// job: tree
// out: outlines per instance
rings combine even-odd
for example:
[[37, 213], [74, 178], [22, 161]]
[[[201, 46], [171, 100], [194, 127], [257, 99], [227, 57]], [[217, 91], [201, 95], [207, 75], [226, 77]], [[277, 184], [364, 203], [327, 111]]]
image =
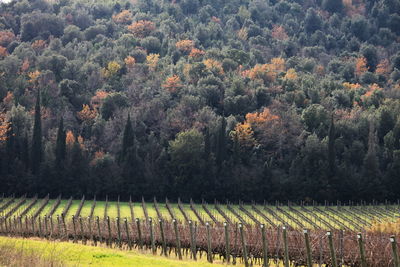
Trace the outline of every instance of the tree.
[[335, 130], [335, 126], [333, 116], [333, 114], [331, 118], [331, 123], [328, 132], [328, 157], [329, 171], [329, 175], [327, 176], [331, 177], [335, 175], [336, 167], [335, 161], [336, 161], [335, 141], [335, 134], [336, 136]]
[[309, 8], [307, 11], [306, 16], [304, 22], [305, 31], [310, 34], [315, 32], [315, 31], [320, 29], [322, 25], [322, 21], [320, 17], [313, 8]]
[[66, 155], [66, 133], [64, 129], [63, 120], [62, 116], [59, 123], [56, 142], [55, 156], [55, 160], [57, 169], [63, 166], [62, 165], [62, 164], [65, 159]]
[[219, 125], [216, 138], [216, 161], [218, 169], [219, 172], [221, 169], [222, 164], [225, 160], [227, 155], [226, 154], [227, 137], [226, 132], [226, 120], [224, 116], [221, 117]]
[[122, 145], [120, 160], [120, 161], [124, 161], [125, 160], [132, 149], [135, 143], [135, 139], [134, 132], [132, 126], [130, 115], [128, 115], [128, 116], [124, 130], [123, 134]]
[[328, 11], [332, 13], [338, 13], [342, 12], [344, 6], [342, 0], [323, 0], [322, 5], [323, 8]]
[[137, 37], [142, 38], [146, 37], [147, 36], [153, 31], [156, 29], [155, 25], [153, 22], [146, 20], [141, 20], [134, 22], [130, 25], [127, 27], [129, 31]]
[[42, 135], [41, 114], [40, 94], [40, 90], [38, 90], [35, 108], [34, 121], [34, 125], [32, 139], [31, 155], [32, 171], [33, 174], [38, 174], [39, 172], [41, 163], [43, 159], [42, 156], [43, 156], [42, 145]]

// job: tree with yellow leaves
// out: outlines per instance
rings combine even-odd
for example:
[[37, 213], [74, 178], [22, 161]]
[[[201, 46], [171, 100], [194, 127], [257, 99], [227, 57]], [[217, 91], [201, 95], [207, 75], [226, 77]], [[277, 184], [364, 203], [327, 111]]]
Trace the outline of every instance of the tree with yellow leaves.
[[81, 111], [79, 111], [77, 115], [80, 120], [85, 121], [90, 121], [96, 118], [97, 114], [97, 113], [96, 109], [91, 109], [88, 104], [84, 104]]
[[174, 75], [167, 78], [162, 86], [163, 88], [167, 89], [170, 93], [174, 93], [178, 91], [182, 86], [181, 80], [179, 76], [175, 75]]
[[203, 61], [203, 64], [206, 66], [207, 70], [212, 71], [210, 72], [215, 72], [222, 75], [223, 73], [224, 75], [224, 69], [223, 71], [222, 63], [216, 60], [212, 59], [207, 59]]
[[182, 52], [185, 53], [190, 53], [194, 47], [195, 45], [194, 41], [186, 39], [187, 40], [182, 40], [177, 42], [176, 44], [176, 48]]
[[242, 123], [238, 123], [230, 134], [231, 138], [239, 143], [240, 147], [246, 149], [254, 147], [256, 143], [256, 141], [254, 137], [254, 132], [250, 124], [246, 122]]
[[160, 57], [159, 54], [149, 54], [146, 58], [147, 64], [149, 67], [151, 71], [155, 71], [155, 68], [156, 70], [158, 64], [159, 58]]
[[107, 66], [107, 67], [102, 69], [102, 75], [106, 78], [110, 78], [114, 76], [120, 71], [121, 67], [121, 66], [118, 62], [114, 61], [110, 61]]
[[29, 72], [28, 75], [29, 79], [30, 78], [29, 82], [33, 84], [35, 84], [37, 81], [41, 73], [41, 72], [37, 70], [33, 72]]
[[287, 80], [296, 80], [298, 77], [296, 72], [295, 69], [292, 68], [288, 70], [285, 75], [284, 79]]
[[247, 28], [241, 28], [237, 33], [238, 38], [244, 41], [246, 41], [248, 38], [248, 32]]
[[156, 29], [155, 25], [153, 22], [146, 20], [141, 20], [134, 22], [126, 28], [136, 37], [143, 38], [147, 36], [153, 31]]

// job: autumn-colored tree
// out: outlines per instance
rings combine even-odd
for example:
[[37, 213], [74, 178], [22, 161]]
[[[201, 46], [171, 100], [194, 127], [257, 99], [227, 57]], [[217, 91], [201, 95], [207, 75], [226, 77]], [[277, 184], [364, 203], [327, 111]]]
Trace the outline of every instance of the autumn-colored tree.
[[207, 59], [203, 61], [204, 64], [209, 71], [214, 71], [220, 74], [224, 74], [224, 69], [223, 71], [222, 63], [214, 59]]
[[365, 2], [364, 4], [363, 0], [343, 0], [343, 3], [344, 9], [347, 15], [351, 17], [353, 16], [360, 15], [364, 15], [365, 13]]
[[82, 110], [77, 113], [78, 118], [83, 121], [90, 121], [97, 117], [97, 110], [95, 109], [91, 109], [88, 104], [84, 104], [82, 108]]
[[0, 46], [7, 47], [10, 43], [16, 39], [16, 38], [13, 32], [9, 31], [0, 31]]
[[35, 84], [38, 80], [38, 79], [41, 74], [41, 72], [37, 70], [33, 72], [29, 72], [28, 75], [29, 79], [30, 77], [29, 81], [30, 83]]
[[127, 10], [124, 10], [119, 13], [112, 16], [113, 21], [118, 24], [127, 24], [131, 23], [133, 18], [132, 15], [131, 11]]
[[3, 102], [4, 106], [9, 107], [13, 104], [14, 100], [14, 96], [13, 92], [9, 91], [8, 90], [6, 97], [4, 97]]
[[163, 88], [167, 89], [170, 93], [174, 93], [178, 91], [182, 86], [181, 80], [179, 76], [175, 75], [172, 76], [167, 78], [162, 86]]
[[135, 58], [131, 56], [127, 56], [124, 60], [125, 64], [128, 69], [132, 69], [136, 62]]
[[72, 131], [70, 130], [68, 130], [66, 134], [66, 144], [68, 148], [71, 148], [73, 144], [74, 144], [76, 140], [74, 135]]
[[265, 109], [261, 112], [257, 112], [251, 113], [246, 114], [246, 123], [252, 126], [255, 126], [267, 123], [279, 119], [279, 116], [275, 115], [271, 113], [270, 109], [266, 108], [263, 108]]
[[374, 84], [369, 85], [367, 90], [365, 94], [362, 97], [363, 99], [371, 97], [374, 93], [382, 90], [382, 88], [378, 85], [374, 83]]
[[7, 49], [4, 47], [0, 46], [0, 58], [3, 58], [7, 56], [8, 54]]
[[244, 41], [246, 41], [248, 38], [248, 32], [247, 28], [241, 28], [237, 33], [238, 38]]
[[279, 73], [284, 72], [285, 68], [285, 60], [282, 58], [273, 58], [270, 64], [264, 64], [262, 65], [258, 64], [251, 69], [243, 72], [242, 73], [243, 76], [248, 77], [253, 80], [261, 79], [262, 80], [267, 83], [267, 82], [271, 82], [275, 81]]
[[30, 65], [29, 60], [27, 59], [25, 59], [22, 64], [20, 70], [21, 73], [24, 73], [29, 69]]
[[296, 80], [298, 77], [296, 72], [295, 69], [292, 68], [288, 70], [285, 75], [284, 79], [287, 80]]
[[236, 139], [239, 143], [241, 147], [245, 148], [249, 148], [253, 147], [256, 143], [256, 141], [254, 137], [254, 132], [250, 124], [248, 123], [238, 123], [230, 134], [230, 135], [232, 139]]
[[121, 66], [118, 62], [114, 61], [110, 61], [107, 66], [107, 67], [102, 69], [102, 75], [106, 78], [110, 78], [114, 76], [120, 71], [121, 67]]
[[363, 74], [368, 71], [367, 64], [367, 62], [365, 58], [363, 57], [361, 57], [356, 59], [355, 74], [359, 77]]
[[315, 73], [320, 76], [323, 76], [325, 73], [325, 67], [322, 65], [317, 65], [315, 69]]
[[186, 53], [190, 53], [194, 47], [195, 45], [194, 41], [193, 40], [189, 40], [185, 39], [187, 40], [182, 40], [177, 42], [176, 44], [176, 48], [182, 52]]
[[146, 20], [142, 20], [134, 22], [126, 28], [130, 31], [134, 36], [141, 38], [148, 36], [150, 33], [156, 29], [155, 25], [153, 22]]
[[206, 54], [205, 53], [203, 50], [202, 50], [195, 48], [193, 48], [190, 53], [189, 56], [190, 57], [194, 58], [198, 58]]
[[380, 62], [377, 66], [376, 70], [376, 74], [385, 76], [386, 77], [390, 74], [391, 70], [390, 68], [390, 64], [388, 59], [384, 59], [380, 61]]
[[280, 25], [274, 25], [272, 30], [271, 34], [274, 39], [281, 40], [287, 40], [289, 38], [287, 34], [285, 29]]
[[343, 82], [343, 87], [348, 90], [356, 90], [361, 88], [362, 87], [361, 85], [357, 83], [355, 84], [347, 82], [345, 82], [344, 84]]
[[0, 113], [0, 143], [6, 140], [7, 138], [7, 134], [9, 129], [10, 123], [7, 119], [6, 114], [4, 111]]
[[36, 52], [38, 52], [44, 49], [47, 45], [46, 41], [42, 40], [37, 40], [33, 42], [31, 46]]
[[90, 102], [91, 106], [95, 109], [98, 109], [102, 103], [105, 98], [109, 95], [109, 93], [105, 91], [100, 91], [102, 90], [98, 91], [97, 91], [95, 95], [92, 97]]
[[146, 58], [147, 64], [149, 67], [151, 71], [155, 71], [156, 67], [157, 67], [160, 55], [158, 54], [149, 54]]

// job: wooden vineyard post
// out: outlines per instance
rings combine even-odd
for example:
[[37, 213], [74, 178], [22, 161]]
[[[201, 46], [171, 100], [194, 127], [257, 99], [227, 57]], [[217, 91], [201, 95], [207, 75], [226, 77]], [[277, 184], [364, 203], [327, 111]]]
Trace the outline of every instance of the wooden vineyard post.
[[92, 216], [88, 216], [87, 221], [88, 219], [88, 225], [89, 235], [89, 239], [91, 239], [93, 243], [94, 239], [92, 230], [91, 217]]
[[45, 237], [48, 238], [49, 237], [48, 230], [48, 219], [47, 215], [44, 216], [45, 230]]
[[243, 257], [245, 265], [245, 267], [249, 267], [248, 257], [247, 250], [245, 235], [243, 228], [243, 226], [240, 222], [239, 226], [240, 236], [242, 245]]
[[228, 264], [230, 261], [230, 247], [229, 232], [228, 223], [226, 222], [224, 222], [224, 226], [225, 240], [225, 259]]
[[328, 238], [329, 246], [332, 262], [332, 267], [338, 267], [337, 264], [337, 262], [335, 250], [333, 242], [332, 234], [331, 231], [328, 231], [327, 234]]
[[[101, 243], [103, 242], [100, 224], [99, 216], [96, 216], [96, 222], [98, 233], [99, 242]], [[96, 240], [95, 243], [96, 245]]]
[[121, 236], [120, 223], [120, 219], [118, 216], [116, 219], [117, 228], [118, 240], [118, 245], [121, 249], [122, 247], [122, 241]]
[[193, 260], [197, 261], [196, 256], [196, 254], [197, 250], [196, 252], [195, 238], [193, 228], [193, 223], [190, 219], [188, 222], [189, 226], [190, 236], [190, 241], [191, 249]]
[[127, 223], [127, 218], [125, 218], [124, 221], [125, 228], [128, 244], [128, 246], [130, 250], [132, 249], [132, 245], [129, 233], [128, 222]]
[[77, 235], [76, 228], [76, 224], [75, 217], [76, 216], [72, 215], [73, 231], [74, 236], [73, 241], [73, 243], [76, 243]]
[[159, 219], [160, 233], [161, 234], [162, 246], [163, 253], [167, 258], [167, 250], [165, 236], [163, 224], [163, 220], [161, 219]]
[[83, 221], [81, 216], [79, 216], [80, 232], [80, 237], [83, 243], [86, 244], [86, 238], [84, 232]]
[[359, 248], [361, 261], [361, 267], [367, 267], [367, 265], [365, 255], [365, 250], [363, 241], [361, 233], [358, 233], [357, 236]]
[[176, 245], [177, 252], [179, 260], [182, 260], [181, 245], [180, 240], [178, 227], [176, 219], [173, 219], [174, 231], [175, 231]]
[[212, 251], [211, 240], [210, 225], [207, 221], [206, 223], [207, 237], [207, 258], [208, 262], [212, 263], [213, 262]]
[[20, 232], [22, 236], [24, 236], [24, 232], [22, 222], [22, 218], [20, 215], [18, 218], [20, 228]]
[[265, 225], [263, 224], [260, 225], [262, 237], [263, 249], [263, 267], [269, 267], [268, 251], [268, 247], [266, 235]]
[[57, 233], [60, 239], [61, 237], [61, 224], [59, 215], [57, 215], [56, 219], [57, 217]]
[[289, 267], [289, 255], [288, 246], [287, 231], [286, 226], [284, 226], [282, 227], [283, 233], [284, 249], [284, 265], [285, 267]]
[[140, 219], [138, 218], [136, 218], [137, 229], [138, 233], [138, 245], [141, 250], [143, 248], [142, 233], [141, 234]]
[[68, 238], [67, 227], [65, 221], [65, 219], [64, 214], [61, 214], [61, 218], [64, 229], [64, 232], [65, 238]]
[[108, 235], [107, 246], [108, 244], [111, 248], [112, 244], [112, 235], [111, 230], [110, 219], [108, 215], [106, 218], [107, 222]]
[[393, 234], [390, 238], [391, 245], [392, 247], [392, 251], [393, 257], [394, 267], [400, 267], [399, 260], [399, 258], [397, 250], [397, 243], [394, 235]]
[[309, 238], [309, 234], [307, 229], [304, 229], [303, 231], [304, 235], [306, 248], [307, 258], [307, 267], [312, 267], [312, 263], [311, 248]]
[[52, 238], [54, 233], [54, 228], [52, 216], [49, 216], [50, 226], [50, 238]]
[[154, 234], [153, 223], [152, 218], [147, 219], [149, 220], [150, 233], [151, 245], [151, 249], [154, 256], [156, 253], [155, 239]]

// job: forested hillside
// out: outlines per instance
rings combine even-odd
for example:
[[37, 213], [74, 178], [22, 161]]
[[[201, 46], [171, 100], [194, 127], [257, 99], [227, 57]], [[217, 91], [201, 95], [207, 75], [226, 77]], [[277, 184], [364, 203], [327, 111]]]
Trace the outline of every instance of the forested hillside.
[[400, 191], [400, 0], [220, 0], [146, 0], [116, 1], [54, 0], [22, 0], [0, 5], [0, 187], [3, 192], [78, 195], [85, 194], [103, 196], [163, 197], [188, 199], [275, 200], [398, 199]]

